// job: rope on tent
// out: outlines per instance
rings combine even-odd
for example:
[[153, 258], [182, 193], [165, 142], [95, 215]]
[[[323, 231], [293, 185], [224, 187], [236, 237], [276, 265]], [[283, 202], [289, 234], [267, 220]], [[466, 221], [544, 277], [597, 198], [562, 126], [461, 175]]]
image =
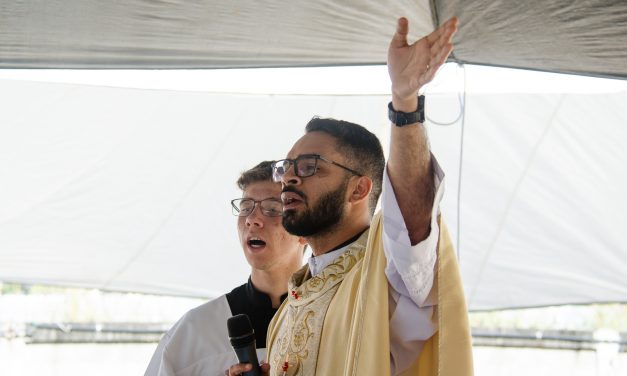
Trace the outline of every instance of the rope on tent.
[[466, 80], [466, 73], [464, 63], [457, 63], [458, 68], [461, 69], [463, 76], [463, 89], [457, 94], [459, 105], [459, 113], [455, 120], [448, 122], [438, 122], [427, 116], [426, 118], [429, 122], [439, 126], [452, 126], [461, 120], [460, 129], [460, 142], [459, 161], [458, 178], [457, 201], [457, 207], [456, 214], [457, 218], [456, 249], [458, 263], [461, 264], [460, 253], [461, 215], [461, 202], [462, 174], [463, 160], [464, 138], [466, 111], [466, 89], [467, 85]]
[[466, 75], [463, 63], [458, 63], [458, 66], [462, 69], [463, 75], [463, 87], [462, 91], [457, 94], [459, 105], [459, 112], [457, 116], [453, 121], [447, 122], [439, 122], [434, 120], [428, 116], [425, 116], [427, 121], [436, 125], [441, 126], [450, 126], [454, 125], [459, 121], [464, 119], [465, 115], [466, 86]]

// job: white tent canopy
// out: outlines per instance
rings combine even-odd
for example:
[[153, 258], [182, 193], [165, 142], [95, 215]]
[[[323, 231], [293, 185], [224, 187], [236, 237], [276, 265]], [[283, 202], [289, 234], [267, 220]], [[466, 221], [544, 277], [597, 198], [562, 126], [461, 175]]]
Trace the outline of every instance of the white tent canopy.
[[[23, 71], [2, 71], [0, 126], [0, 280], [208, 297], [219, 294], [242, 282], [246, 270], [227, 201], [239, 195], [234, 183], [239, 172], [264, 159], [281, 158], [301, 133], [304, 125], [314, 114], [359, 122], [387, 141], [387, 90], [359, 91], [325, 90], [344, 78], [335, 76], [310, 81], [281, 73], [275, 79], [309, 91], [236, 89], [250, 76], [230, 69], [198, 80], [213, 82], [211, 93], [192, 85], [158, 91], [167, 72], [159, 71], [150, 85], [102, 82], [53, 83], [15, 80]], [[627, 201], [621, 195], [627, 188], [626, 116], [622, 108], [627, 101], [625, 81], [611, 83], [611, 89], [593, 89], [600, 80], [575, 81], [576, 91], [566, 87], [564, 78], [551, 86], [546, 75], [491, 69], [501, 87], [489, 87], [483, 67], [465, 66], [465, 74], [449, 70], [458, 83], [451, 89], [430, 88], [428, 103], [429, 127], [433, 149], [447, 172], [447, 195], [442, 209], [456, 239], [469, 306], [472, 310], [627, 300], [627, 248], [621, 236], [627, 226]], [[409, 17], [412, 37], [423, 35], [454, 14], [461, 20], [451, 61], [627, 79], [627, 3], [621, 1], [494, 2], [486, 0], [461, 1], [327, 2], [183, 2], [100, 2], [92, 0], [28, 1], [0, 5], [0, 68], [215, 68], [382, 64], [397, 16]], [[375, 74], [367, 70], [347, 87], [385, 78], [385, 66]], [[530, 85], [526, 90], [507, 90], [521, 73]], [[213, 81], [222, 75], [231, 79], [222, 88]], [[130, 82], [143, 73], [125, 75]]]
[[[146, 90], [84, 85], [2, 80], [0, 97], [7, 105], [0, 117], [0, 280], [28, 283], [44, 283], [193, 296], [215, 296], [242, 282], [248, 272], [236, 237], [235, 220], [230, 213], [229, 200], [240, 195], [234, 184], [239, 172], [264, 159], [281, 158], [303, 131], [303, 126], [313, 115], [330, 116], [360, 123], [375, 132], [387, 144], [386, 95], [270, 95]], [[627, 141], [627, 116], [617, 108], [627, 101], [627, 83], [619, 82], [593, 92], [553, 93], [546, 74], [508, 71], [508, 78], [522, 73], [527, 81], [536, 76], [536, 92], [486, 92], [485, 68], [465, 67], [467, 87], [464, 116], [455, 122], [461, 108], [457, 93], [436, 85], [429, 90], [429, 119], [453, 125], [441, 126], [428, 122], [432, 146], [448, 176], [443, 213], [458, 243], [463, 277], [471, 309], [481, 309], [626, 300], [627, 250], [621, 236], [627, 226], [627, 201], [621, 195], [627, 188], [627, 154], [622, 147]], [[386, 74], [384, 66], [370, 72], [375, 81]], [[587, 78], [574, 83], [592, 88], [597, 79]], [[460, 74], [453, 65], [442, 72], [445, 77]]]

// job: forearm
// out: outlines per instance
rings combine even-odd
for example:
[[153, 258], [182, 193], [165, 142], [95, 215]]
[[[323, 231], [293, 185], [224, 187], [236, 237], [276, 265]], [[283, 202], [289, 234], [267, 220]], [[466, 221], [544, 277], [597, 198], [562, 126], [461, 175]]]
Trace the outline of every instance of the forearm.
[[[422, 124], [418, 123], [401, 127], [391, 124], [390, 151], [388, 161], [388, 175], [398, 202], [400, 210], [406, 225], [411, 244], [414, 245], [426, 238], [429, 233], [432, 208], [435, 193], [434, 190], [433, 169], [426, 130]], [[411, 109], [401, 106], [397, 109], [393, 101], [394, 110], [406, 112], [415, 111], [416, 105]]]
[[[388, 168], [389, 176], [407, 228], [411, 244], [417, 244], [429, 234], [432, 201], [434, 196], [433, 170], [426, 132], [422, 124], [417, 123], [398, 127], [392, 124]], [[409, 113], [417, 111], [417, 94], [421, 88], [432, 80], [438, 70], [444, 63], [452, 50], [451, 40], [457, 29], [457, 18], [452, 18], [428, 35], [411, 44], [407, 42], [408, 20], [400, 17], [388, 51], [388, 69], [392, 84], [392, 103], [394, 110]]]

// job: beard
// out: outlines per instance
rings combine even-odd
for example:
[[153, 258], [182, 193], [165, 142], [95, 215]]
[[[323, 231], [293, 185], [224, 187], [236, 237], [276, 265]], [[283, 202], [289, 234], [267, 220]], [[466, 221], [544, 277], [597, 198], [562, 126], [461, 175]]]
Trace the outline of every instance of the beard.
[[332, 232], [335, 226], [340, 222], [343, 217], [344, 199], [347, 191], [349, 179], [345, 179], [341, 185], [336, 190], [325, 193], [314, 207], [306, 208], [300, 215], [294, 210], [284, 211], [282, 219], [282, 223], [287, 232], [293, 235], [304, 237], [315, 235], [318, 236], [327, 233]]

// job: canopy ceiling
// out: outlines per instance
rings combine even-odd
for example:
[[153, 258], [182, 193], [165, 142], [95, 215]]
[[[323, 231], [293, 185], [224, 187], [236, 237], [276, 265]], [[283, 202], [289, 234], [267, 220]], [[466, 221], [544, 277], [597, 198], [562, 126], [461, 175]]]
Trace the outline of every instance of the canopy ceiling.
[[[282, 158], [312, 115], [329, 116], [361, 123], [387, 141], [386, 95], [306, 95], [244, 94], [136, 89], [0, 80], [0, 220], [0, 280], [93, 287], [104, 289], [212, 297], [240, 284], [248, 269], [240, 251], [227, 201], [239, 195], [234, 183], [239, 172], [263, 159]], [[385, 51], [397, 16], [407, 15], [413, 35], [423, 35], [454, 13], [461, 19], [452, 61], [627, 79], [627, 3], [620, 1], [534, 1], [523, 2], [465, 1], [359, 2], [278, 2], [148, 1], [102, 2], [92, 0], [42, 1], [34, 0], [0, 4], [0, 68], [221, 68], [385, 63]], [[447, 173], [447, 195], [442, 209], [456, 239], [469, 306], [472, 310], [627, 300], [627, 249], [622, 235], [627, 227], [627, 168], [627, 118], [623, 112], [627, 91], [567, 93], [558, 89], [550, 92], [465, 93], [462, 108], [456, 91], [429, 95], [429, 129], [433, 148]], [[482, 88], [486, 82], [468, 65], [464, 79], [468, 87]], [[451, 126], [435, 125], [443, 120]]]
[[491, 0], [339, 1], [223, 1], [205, 0], [195, 1], [173, 0], [169, 1], [25, 0], [17, 2], [4, 2], [0, 7], [0, 68], [213, 68], [384, 64], [389, 37], [399, 16], [408, 16], [412, 36], [421, 36], [454, 15], [460, 18], [460, 27], [451, 61], [621, 78], [627, 78], [627, 2], [620, 0], [561, 0], [497, 1]]

